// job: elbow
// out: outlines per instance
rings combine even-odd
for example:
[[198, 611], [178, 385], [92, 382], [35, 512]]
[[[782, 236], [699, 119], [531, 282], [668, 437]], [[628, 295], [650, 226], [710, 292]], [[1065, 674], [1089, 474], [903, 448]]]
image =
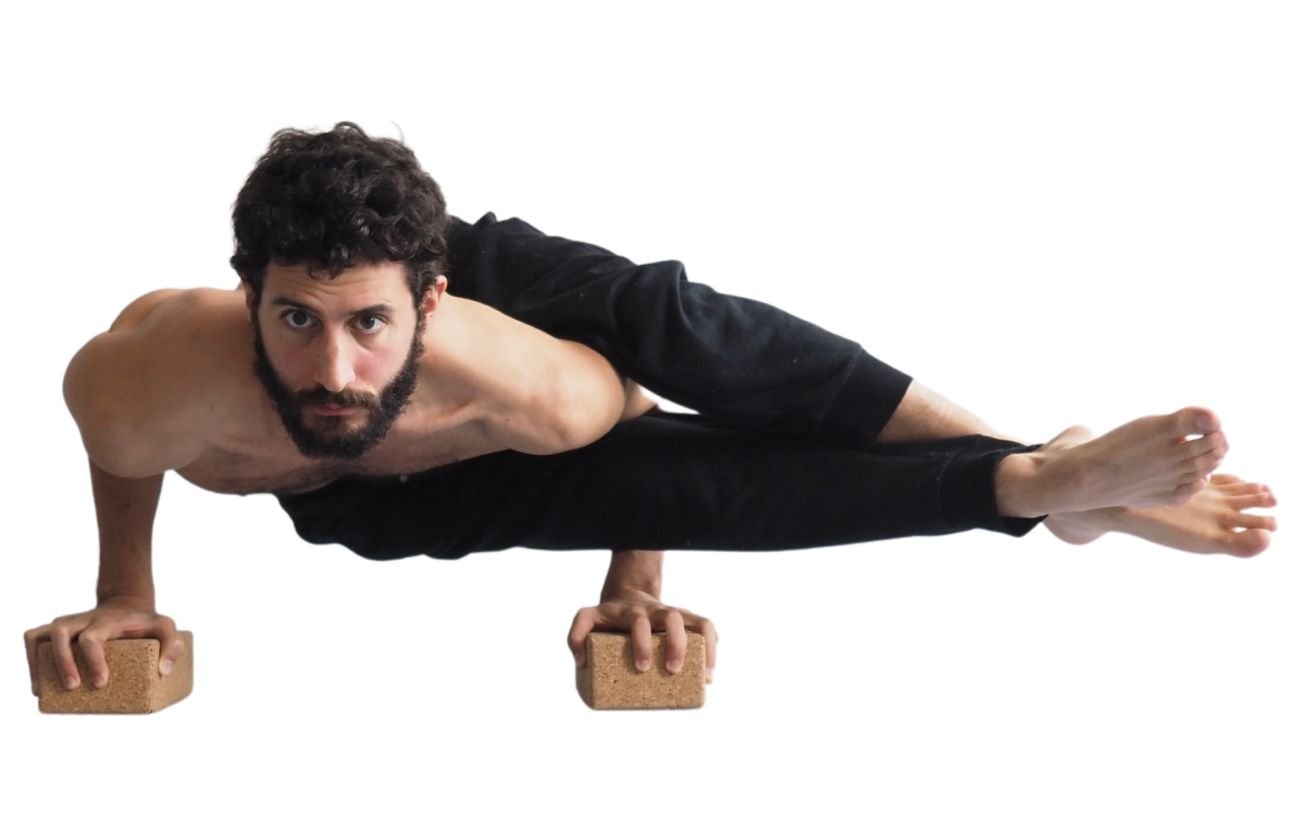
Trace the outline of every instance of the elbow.
[[602, 438], [619, 422], [623, 412], [623, 400], [597, 400], [578, 392], [572, 392], [560, 396], [555, 402], [558, 420], [554, 425], [558, 439], [559, 450], [571, 450], [587, 446]]
[[584, 447], [596, 441], [606, 433], [608, 429], [601, 430], [592, 413], [587, 407], [579, 405], [568, 407], [561, 411], [559, 421], [554, 424], [555, 438], [554, 442], [557, 451], [568, 451]]

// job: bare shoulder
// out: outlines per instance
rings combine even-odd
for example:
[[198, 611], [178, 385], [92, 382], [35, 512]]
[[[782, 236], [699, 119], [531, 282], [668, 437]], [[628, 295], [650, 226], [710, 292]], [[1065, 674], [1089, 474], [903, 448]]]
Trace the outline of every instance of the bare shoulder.
[[71, 360], [64, 378], [64, 399], [78, 424], [88, 453], [100, 466], [120, 476], [146, 476], [186, 465], [198, 457], [221, 425], [229, 407], [230, 377], [244, 372], [240, 361], [248, 361], [251, 333], [240, 293], [210, 289], [168, 289], [147, 293], [128, 304], [108, 331], [93, 337]]
[[619, 419], [625, 408], [625, 381], [604, 357], [584, 344], [553, 336], [485, 304], [457, 297], [452, 317], [439, 328], [449, 334], [441, 348], [455, 350], [443, 364], [457, 368], [483, 401], [483, 425], [496, 444], [525, 453], [550, 454], [584, 446], [604, 435]]

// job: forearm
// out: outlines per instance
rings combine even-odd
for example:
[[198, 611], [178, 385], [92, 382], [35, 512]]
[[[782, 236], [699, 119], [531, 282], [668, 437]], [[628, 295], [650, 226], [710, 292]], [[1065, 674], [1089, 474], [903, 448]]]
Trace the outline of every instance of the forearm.
[[650, 399], [636, 382], [627, 377], [623, 377], [624, 391], [624, 407], [618, 422], [623, 422], [640, 417], [652, 408], [657, 408], [657, 403]]
[[634, 589], [644, 591], [657, 597], [661, 594], [663, 552], [644, 550], [614, 551], [611, 555], [611, 562], [601, 595], [602, 602], [622, 589]]
[[155, 598], [151, 560], [151, 545], [152, 531], [164, 474], [135, 479], [119, 477], [106, 471], [91, 461], [90, 465], [100, 544], [99, 574], [96, 589], [98, 602], [115, 595], [129, 595], [153, 603]]

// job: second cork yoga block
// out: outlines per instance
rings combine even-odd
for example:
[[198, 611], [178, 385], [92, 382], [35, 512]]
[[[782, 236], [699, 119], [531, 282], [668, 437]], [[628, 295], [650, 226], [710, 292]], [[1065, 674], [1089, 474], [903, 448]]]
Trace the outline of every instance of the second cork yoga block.
[[79, 645], [74, 641], [72, 647], [81, 682], [77, 688], [70, 690], [65, 688], [53, 661], [52, 645], [47, 641], [37, 646], [39, 711], [46, 713], [142, 714], [155, 712], [186, 697], [192, 690], [193, 668], [193, 640], [191, 631], [178, 631], [186, 647], [167, 676], [159, 672], [160, 642], [152, 638], [116, 639], [103, 643], [109, 674], [108, 683], [102, 688], [96, 689]]
[[652, 666], [642, 673], [635, 668], [630, 633], [591, 632], [586, 640], [587, 662], [585, 667], [577, 670], [577, 685], [580, 696], [589, 707], [598, 710], [623, 709], [670, 709], [703, 707], [705, 694], [705, 647], [703, 635], [688, 631], [685, 657], [680, 673], [669, 673], [665, 666], [666, 634], [652, 633]]

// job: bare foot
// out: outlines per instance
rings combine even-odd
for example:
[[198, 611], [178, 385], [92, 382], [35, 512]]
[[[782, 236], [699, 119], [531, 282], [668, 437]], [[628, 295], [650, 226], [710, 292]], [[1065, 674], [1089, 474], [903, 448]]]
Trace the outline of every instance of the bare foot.
[[1084, 426], [1073, 426], [1034, 452], [1008, 456], [999, 463], [995, 486], [1002, 515], [1026, 517], [1111, 507], [1179, 506], [1208, 486], [1207, 478], [1222, 461], [1229, 448], [1217, 417], [1209, 409], [1189, 407], [1170, 414], [1141, 417], [1094, 439]]
[[1209, 486], [1179, 507], [1137, 508], [1111, 508], [1051, 515], [1043, 522], [1057, 537], [1072, 544], [1086, 544], [1108, 532], [1121, 532], [1184, 551], [1202, 554], [1227, 554], [1240, 557], [1256, 556], [1269, 546], [1271, 531], [1277, 530], [1275, 517], [1243, 513], [1246, 508], [1277, 506], [1277, 500], [1266, 485], [1245, 482], [1235, 475], [1217, 474], [1211, 477]]

